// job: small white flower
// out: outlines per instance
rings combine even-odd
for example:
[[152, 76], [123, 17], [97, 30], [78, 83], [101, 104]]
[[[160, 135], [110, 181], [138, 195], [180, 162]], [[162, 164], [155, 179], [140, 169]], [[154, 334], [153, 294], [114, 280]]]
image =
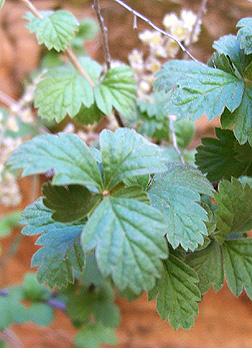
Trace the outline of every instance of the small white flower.
[[173, 58], [178, 54], [179, 50], [180, 49], [178, 44], [174, 40], [170, 39], [168, 39], [165, 48], [167, 53], [169, 57]]
[[180, 22], [179, 18], [177, 16], [173, 11], [172, 13], [166, 14], [163, 19], [163, 24], [166, 30], [168, 30], [172, 27], [176, 27]]
[[182, 9], [180, 16], [180, 17], [183, 22], [183, 26], [189, 30], [190, 31], [192, 31], [192, 29], [195, 23], [197, 18], [196, 14], [195, 14], [190, 10]]
[[139, 85], [140, 90], [144, 93], [149, 93], [151, 91], [151, 87], [149, 83], [146, 81], [142, 80]]
[[14, 132], [18, 132], [19, 128], [18, 124], [14, 116], [9, 116], [5, 125], [5, 127], [9, 130]]
[[64, 133], [74, 133], [74, 125], [72, 123], [68, 123], [63, 130]]
[[146, 63], [146, 68], [149, 72], [150, 71], [155, 74], [156, 73], [160, 70], [162, 65], [161, 64], [161, 63], [157, 58], [153, 57], [150, 56]]

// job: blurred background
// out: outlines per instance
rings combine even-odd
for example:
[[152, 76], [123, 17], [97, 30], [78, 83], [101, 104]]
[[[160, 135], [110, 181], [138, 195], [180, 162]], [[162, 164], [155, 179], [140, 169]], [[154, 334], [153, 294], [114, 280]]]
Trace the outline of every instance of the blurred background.
[[[167, 321], [163, 322], [157, 313], [154, 302], [148, 302], [146, 294], [132, 303], [119, 299], [115, 300], [121, 309], [122, 321], [117, 331], [118, 337], [118, 348], [252, 348], [252, 303], [244, 293], [239, 298], [235, 298], [225, 285], [216, 295], [212, 289], [205, 295], [199, 306], [199, 315], [192, 330], [188, 331], [180, 329], [176, 331], [172, 329]], [[0, 13], [0, 90], [15, 100], [19, 99], [23, 92], [25, 79], [38, 67], [43, 52], [42, 48], [38, 46], [35, 37], [24, 27], [25, 21], [22, 17], [26, 11], [23, 5], [16, 0], [7, 0]], [[240, 18], [252, 16], [252, 2], [245, 0], [208, 0], [207, 9], [202, 18], [203, 23], [198, 41], [191, 46], [190, 51], [200, 61], [207, 62], [213, 51], [212, 46], [213, 42], [223, 35], [236, 32], [236, 24]], [[102, 13], [108, 30], [109, 43], [112, 59], [119, 60], [128, 63], [128, 57], [132, 49], [147, 50], [138, 36], [140, 32], [149, 29], [148, 24], [138, 20], [137, 29], [133, 29], [133, 15], [112, 0], [101, 0]], [[73, 347], [71, 341], [75, 332], [70, 321], [59, 311], [50, 327], [42, 328], [34, 324], [16, 325], [12, 327], [13, 331], [19, 338], [21, 342], [16, 342], [16, 347], [35, 348], [68, 348]], [[30, 268], [30, 260], [37, 248], [34, 244], [36, 237], [24, 237], [21, 242], [18, 238], [21, 229], [17, 229], [7, 238], [1, 239], [1, 244], [3, 251], [0, 256], [0, 275], [2, 287], [22, 281], [24, 275]], [[173, 12], [179, 16], [183, 9], [192, 10], [196, 15], [201, 5], [201, 1], [195, 0], [128, 0], [127, 4], [147, 17], [158, 26], [162, 27], [162, 22], [165, 14]], [[92, 8], [92, 2], [88, 0], [37, 0], [33, 2], [38, 9], [62, 8], [71, 10], [78, 19], [87, 18], [95, 18], [95, 14]], [[14, 208], [21, 210], [36, 199], [40, 194], [40, 181], [28, 178], [19, 180], [22, 197], [21, 203]], [[210, 123], [204, 117], [197, 121], [196, 131], [193, 146], [199, 145], [201, 136], [214, 134], [214, 127], [219, 124], [217, 119]], [[91, 57], [102, 63], [104, 59], [101, 39], [98, 33], [94, 39], [85, 43], [85, 49]], [[14, 207], [0, 204], [0, 215], [12, 211]], [[180, 52], [178, 58], [184, 57]]]

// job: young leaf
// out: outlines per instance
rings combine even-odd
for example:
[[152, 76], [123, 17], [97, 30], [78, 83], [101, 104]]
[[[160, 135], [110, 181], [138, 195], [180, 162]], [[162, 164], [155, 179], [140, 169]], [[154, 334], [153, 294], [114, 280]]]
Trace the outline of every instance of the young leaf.
[[164, 219], [159, 211], [145, 204], [134, 199], [122, 198], [107, 196], [95, 210], [85, 226], [82, 235], [81, 240], [84, 251], [91, 251], [95, 249], [95, 254], [98, 266], [104, 278], [111, 274], [113, 281], [120, 291], [124, 290], [127, 286], [138, 295], [142, 290], [149, 290], [154, 286], [156, 278], [161, 276], [162, 272], [162, 264], [161, 259], [166, 258], [168, 254], [167, 245], [164, 237], [166, 226]]
[[25, 25], [30, 30], [31, 34], [35, 32], [38, 40], [38, 44], [44, 44], [50, 51], [53, 47], [57, 51], [63, 51], [66, 47], [70, 45], [71, 41], [75, 36], [75, 32], [79, 30], [78, 29], [79, 24], [77, 20], [72, 13], [64, 10], [55, 11], [41, 11], [42, 18], [35, 17], [31, 12], [26, 12], [25, 18], [30, 22]]
[[223, 265], [222, 260], [222, 255], [220, 247], [216, 241], [211, 241], [211, 243], [207, 245], [207, 247], [199, 251], [196, 251], [188, 255], [186, 262], [191, 268], [195, 270], [198, 275], [199, 279], [199, 283], [197, 285], [200, 290], [201, 294], [206, 293], [210, 288], [212, 284], [215, 292], [219, 291], [223, 285], [224, 279]]
[[52, 69], [43, 75], [43, 79], [37, 84], [35, 92], [35, 107], [39, 108], [38, 113], [42, 118], [46, 118], [50, 120], [54, 119], [58, 122], [62, 121], [67, 114], [71, 117], [77, 116], [83, 103], [88, 109], [94, 103], [93, 90], [91, 85], [86, 78], [80, 75], [70, 63], [53, 69]]
[[237, 24], [237, 28], [238, 27], [242, 28], [238, 31], [237, 37], [241, 42], [241, 48], [244, 49], [244, 50], [247, 55], [252, 53], [252, 42], [251, 44], [252, 38], [252, 18], [248, 18], [250, 17], [246, 18], [242, 18]]
[[129, 67], [125, 66], [121, 66], [114, 68], [110, 69], [105, 75], [99, 84], [95, 87], [94, 92], [95, 100], [99, 109], [106, 115], [110, 114], [113, 107], [118, 111], [124, 115], [128, 117], [133, 110], [134, 103], [136, 102], [136, 91], [137, 87], [134, 79], [132, 71]]
[[[232, 176], [235, 177], [240, 177], [250, 165], [252, 161], [251, 156], [248, 156], [248, 153], [241, 158], [240, 154], [243, 148], [237, 141], [234, 136], [233, 132], [230, 130], [224, 130], [216, 127], [215, 132], [218, 139], [207, 137], [201, 139], [203, 145], [198, 147], [197, 148], [197, 153], [195, 157], [196, 163], [198, 167], [203, 173], [207, 173], [207, 178], [212, 182], [216, 182], [224, 178], [229, 180]], [[252, 148], [249, 147], [251, 155], [252, 153]]]
[[[232, 112], [240, 105], [244, 88], [244, 82], [232, 75], [221, 70], [213, 68], [191, 61], [185, 62], [180, 60], [176, 60], [165, 63], [163, 71], [159, 76], [156, 82], [156, 87], [159, 89], [163, 88], [167, 91], [172, 89], [170, 98], [166, 105], [166, 110], [169, 114], [173, 114], [177, 115], [178, 119], [185, 118], [192, 120], [196, 119], [206, 114], [207, 118], [210, 120], [223, 113], [225, 106]], [[172, 86], [171, 81], [174, 83]]]
[[180, 326], [185, 329], [190, 329], [194, 324], [194, 316], [198, 316], [198, 307], [197, 303], [201, 300], [200, 292], [197, 286], [194, 284], [198, 282], [197, 273], [187, 265], [174, 256], [170, 254], [168, 260], [164, 261], [164, 273], [162, 278], [158, 280], [156, 286], [148, 293], [149, 300], [153, 300], [157, 295], [157, 310], [163, 320], [169, 319], [171, 325], [176, 331]]
[[60, 287], [65, 286], [70, 282], [74, 282], [74, 270], [81, 272], [84, 266], [84, 256], [80, 244], [80, 235], [83, 228], [83, 222], [75, 225], [56, 222], [51, 218], [53, 212], [44, 206], [40, 197], [33, 205], [27, 207], [23, 213], [22, 224], [29, 224], [23, 229], [22, 233], [28, 235], [44, 233], [38, 239], [36, 244], [45, 246], [37, 251], [32, 258], [32, 267], [40, 266], [37, 272], [37, 277], [40, 282], [48, 281], [48, 285], [51, 287], [56, 286]]
[[212, 187], [205, 177], [195, 168], [177, 163], [169, 163], [167, 166], [167, 171], [163, 174], [156, 175], [148, 192], [152, 205], [164, 214], [166, 218], [167, 226], [166, 237], [171, 244], [175, 249], [180, 245], [186, 250], [195, 250], [199, 244], [203, 244], [204, 240], [203, 236], [208, 234], [206, 224], [203, 222], [208, 220], [207, 213], [199, 204], [200, 198], [199, 192], [212, 196]]
[[49, 182], [43, 185], [42, 193], [45, 197], [43, 200], [44, 205], [48, 208], [54, 211], [52, 217], [55, 221], [64, 222], [70, 222], [74, 221], [79, 220], [87, 215], [101, 199], [101, 195], [90, 192], [88, 189], [80, 185], [58, 186], [54, 186]]
[[247, 239], [241, 239], [231, 240], [225, 241], [222, 247], [223, 251], [224, 264], [225, 274], [228, 286], [235, 296], [239, 296], [244, 288], [248, 296], [252, 299], [252, 237]]
[[[215, 199], [218, 210], [214, 213], [216, 220], [218, 234], [216, 235], [218, 242], [222, 243], [226, 237], [230, 234], [234, 232], [246, 232], [252, 228], [252, 223], [249, 227], [247, 224], [252, 218], [252, 189], [247, 183], [244, 187], [239, 180], [232, 178], [231, 182], [225, 180], [220, 183], [218, 190], [219, 192], [215, 194]], [[246, 227], [246, 231], [242, 230], [245, 225]]]
[[151, 143], [133, 130], [131, 130], [124, 128], [122, 128], [115, 131], [114, 133], [108, 130], [103, 130], [100, 137], [100, 144], [102, 156], [102, 160], [104, 175], [104, 187], [109, 190], [113, 188], [119, 182], [129, 177], [149, 174], [166, 171], [166, 167], [164, 163], [166, 159], [165, 153], [157, 146]]
[[22, 144], [17, 150], [13, 152], [9, 158], [8, 164], [12, 166], [13, 169], [19, 169], [24, 168], [23, 175], [24, 176], [48, 172], [46, 171], [52, 170], [55, 174], [52, 181], [52, 184], [57, 185], [66, 185], [73, 184], [88, 185], [99, 188], [102, 188], [102, 178], [96, 161], [86, 144], [77, 137], [76, 135], [60, 133], [57, 135], [40, 135]]
[[118, 342], [117, 341], [115, 334], [114, 329], [106, 327], [105, 327], [100, 323], [92, 323], [88, 324], [76, 335], [74, 339], [75, 347], [78, 348], [98, 348], [103, 344], [107, 344], [114, 345]]

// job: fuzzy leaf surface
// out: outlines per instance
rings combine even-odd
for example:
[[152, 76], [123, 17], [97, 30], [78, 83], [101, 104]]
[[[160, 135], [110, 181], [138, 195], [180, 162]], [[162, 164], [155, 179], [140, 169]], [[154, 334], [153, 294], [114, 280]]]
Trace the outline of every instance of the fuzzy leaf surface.
[[55, 221], [64, 222], [70, 222], [78, 220], [86, 216], [99, 201], [101, 199], [101, 195], [90, 192], [88, 189], [80, 185], [58, 186], [54, 186], [49, 183], [43, 185], [42, 193], [45, 197], [43, 200], [44, 205], [48, 208], [54, 211], [52, 217]]
[[100, 323], [90, 323], [85, 326], [74, 338], [75, 347], [78, 348], [99, 348], [101, 344], [106, 344], [115, 345], [117, 342], [116, 336], [113, 328], [105, 327]]
[[[207, 137], [201, 139], [203, 145], [197, 147], [197, 153], [195, 157], [197, 166], [202, 172], [207, 174], [207, 178], [212, 182], [216, 182], [222, 179], [230, 179], [231, 176], [236, 177], [240, 177], [245, 171], [251, 163], [251, 159], [248, 153], [241, 158], [240, 154], [243, 150], [243, 147], [239, 144], [231, 130], [224, 130], [216, 127], [215, 131], [217, 138]], [[252, 154], [252, 147], [250, 151]]]
[[244, 288], [248, 296], [252, 299], [252, 238], [248, 238], [246, 239], [241, 239], [231, 240], [225, 241], [222, 247], [223, 251], [224, 264], [225, 274], [228, 286], [235, 296], [239, 296]]
[[119, 67], [113, 68], [108, 71], [98, 85], [94, 89], [95, 100], [99, 109], [106, 115], [110, 114], [113, 107], [118, 111], [124, 115], [128, 117], [133, 110], [133, 107], [136, 101], [136, 92], [137, 86], [133, 76], [132, 70], [126, 66]]
[[207, 211], [197, 202], [200, 202], [200, 192], [212, 196], [212, 187], [206, 178], [197, 170], [193, 167], [176, 163], [168, 163], [166, 173], [156, 175], [148, 192], [152, 205], [165, 215], [167, 224], [167, 239], [175, 249], [180, 245], [186, 250], [195, 250], [199, 244], [203, 244], [204, 240], [203, 236], [208, 234], [204, 221], [208, 221]]
[[163, 216], [159, 211], [148, 205], [134, 199], [106, 196], [93, 213], [84, 228], [81, 239], [83, 250], [88, 252], [94, 250], [98, 266], [104, 278], [111, 275], [116, 286], [121, 291], [128, 287], [138, 295], [142, 290], [149, 290], [154, 286], [156, 278], [161, 276], [163, 267], [161, 259], [167, 258], [168, 252], [167, 245], [164, 237], [166, 226]]
[[226, 237], [230, 234], [234, 232], [246, 232], [249, 230], [243, 231], [243, 226], [249, 229], [252, 228], [252, 222], [250, 226], [246, 225], [252, 218], [252, 188], [247, 184], [243, 187], [242, 183], [236, 179], [232, 178], [231, 182], [224, 180], [219, 185], [218, 191], [215, 195], [215, 199], [218, 210], [214, 214], [216, 219], [216, 223], [218, 232], [218, 241], [223, 242]]
[[[93, 90], [91, 85], [86, 78], [80, 75], [70, 63], [63, 66], [51, 69], [45, 74], [43, 75], [43, 79], [37, 84], [35, 92], [35, 107], [37, 107], [39, 116], [52, 120], [54, 119], [58, 122], [62, 121], [66, 115], [73, 117], [78, 114], [83, 103], [88, 109], [94, 102]], [[90, 65], [94, 64], [96, 66], [97, 62], [92, 62]]]
[[191, 61], [172, 60], [164, 64], [161, 74], [157, 75], [156, 87], [160, 89], [164, 88], [166, 92], [172, 89], [169, 101], [166, 104], [166, 111], [170, 114], [175, 114], [179, 119], [186, 118], [190, 120], [194, 120], [206, 114], [207, 118], [211, 120], [217, 116], [221, 115], [226, 106], [230, 111], [234, 111], [239, 106], [241, 102], [244, 89], [244, 85], [243, 81], [230, 74], [218, 69], [213, 68]]
[[149, 174], [166, 171], [166, 167], [164, 163], [167, 157], [163, 151], [157, 146], [151, 143], [141, 135], [132, 130], [124, 128], [120, 128], [114, 132], [114, 133], [108, 130], [103, 130], [100, 137], [100, 144], [102, 156], [102, 160], [104, 175], [104, 187], [109, 190], [121, 181], [129, 177]]
[[198, 315], [198, 303], [201, 299], [200, 291], [196, 285], [198, 281], [197, 273], [187, 265], [173, 255], [170, 255], [168, 260], [164, 261], [164, 273], [162, 278], [158, 280], [155, 288], [150, 291], [148, 295], [150, 300], [153, 300], [157, 295], [157, 310], [163, 320], [169, 319], [171, 325], [176, 331], [180, 326], [185, 329], [190, 329], [194, 324], [194, 316]]
[[238, 27], [242, 28], [238, 31], [237, 37], [241, 42], [241, 48], [244, 49], [244, 50], [247, 55], [252, 53], [252, 18], [248, 17], [249, 18], [243, 18], [237, 23], [237, 27]]
[[39, 18], [34, 15], [30, 12], [27, 12], [25, 18], [30, 22], [25, 25], [29, 29], [31, 33], [36, 33], [37, 39], [39, 44], [44, 44], [49, 50], [54, 49], [59, 52], [65, 50], [66, 47], [70, 45], [75, 36], [75, 32], [77, 32], [79, 24], [77, 20], [72, 13], [64, 10], [55, 11], [42, 11], [40, 12], [43, 18]]
[[187, 257], [186, 262], [198, 275], [199, 279], [199, 283], [197, 285], [200, 290], [201, 294], [205, 293], [209, 290], [212, 285], [215, 292], [219, 291], [223, 284], [224, 280], [224, 273], [223, 268], [222, 255], [220, 247], [216, 241], [212, 241], [207, 247], [199, 251], [192, 253]]
[[23, 175], [24, 176], [42, 173], [52, 170], [55, 174], [52, 181], [52, 184], [57, 185], [66, 185], [73, 184], [88, 185], [100, 188], [102, 185], [102, 178], [96, 161], [91, 152], [85, 143], [79, 139], [76, 135], [60, 133], [57, 135], [40, 135], [22, 144], [9, 158], [8, 164], [12, 166], [13, 169], [19, 169], [24, 168]]
[[34, 267], [40, 266], [37, 272], [37, 280], [42, 283], [48, 281], [48, 285], [52, 287], [56, 286], [60, 287], [65, 286], [70, 282], [74, 282], [74, 270], [81, 272], [84, 267], [84, 255], [80, 245], [80, 237], [83, 227], [83, 222], [78, 224], [65, 224], [54, 221], [51, 217], [53, 212], [44, 206], [40, 197], [33, 205], [27, 207], [23, 213], [22, 224], [28, 224], [21, 233], [29, 235], [42, 233], [35, 244], [40, 245], [44, 245], [44, 247], [40, 248], [33, 256], [31, 264]]

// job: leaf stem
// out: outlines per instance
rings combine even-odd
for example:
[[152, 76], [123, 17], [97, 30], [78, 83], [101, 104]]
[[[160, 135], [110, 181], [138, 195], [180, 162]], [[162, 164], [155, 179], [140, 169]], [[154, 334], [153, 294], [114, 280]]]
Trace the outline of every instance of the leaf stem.
[[169, 124], [170, 130], [172, 134], [172, 140], [173, 146], [175, 150], [178, 154], [180, 158], [182, 163], [185, 164], [185, 161], [181, 152], [178, 147], [177, 140], [174, 127], [173, 121], [173, 117], [172, 115], [167, 117], [169, 117]]
[[[91, 78], [89, 76], [83, 68], [79, 62], [77, 58], [73, 52], [68, 48], [66, 48], [64, 52], [66, 56], [67, 56], [69, 60], [75, 68], [82, 76], [86, 78], [92, 87], [96, 86], [95, 85]], [[43, 19], [43, 16], [31, 2], [30, 0], [21, 0], [28, 9], [38, 18]]]
[[137, 17], [141, 19], [147, 23], [153, 28], [157, 31], [164, 35], [168, 37], [177, 43], [182, 50], [183, 52], [187, 53], [190, 58], [197, 62], [199, 62], [188, 50], [178, 39], [169, 33], [165, 31], [158, 27], [146, 17], [141, 14], [132, 8], [121, 0], [113, 0], [125, 8], [135, 16], [133, 17]]
[[[107, 28], [104, 23], [104, 20], [101, 14], [101, 10], [99, 0], [94, 0], [94, 4], [93, 7], [101, 30], [101, 34], [103, 46], [105, 57], [105, 61], [107, 70], [111, 69], [111, 57], [109, 49], [107, 32]], [[125, 127], [124, 123], [118, 111], [114, 109], [113, 110], [113, 114], [116, 119], [119, 126], [120, 127]]]

